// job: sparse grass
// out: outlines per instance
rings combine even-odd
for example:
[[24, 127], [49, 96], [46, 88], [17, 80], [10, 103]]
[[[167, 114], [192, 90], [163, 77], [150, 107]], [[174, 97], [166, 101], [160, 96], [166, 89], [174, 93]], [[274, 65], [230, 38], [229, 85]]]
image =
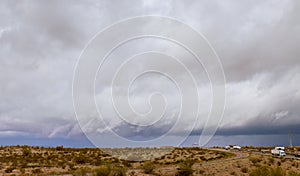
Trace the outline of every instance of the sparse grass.
[[268, 176], [269, 175], [269, 171], [267, 167], [265, 166], [261, 166], [257, 168], [252, 171], [251, 171], [249, 175], [252, 176]]
[[287, 175], [285, 170], [284, 170], [280, 167], [276, 167], [276, 168], [264, 166], [261, 166], [256, 169], [252, 171], [251, 170], [250, 176], [285, 176]]

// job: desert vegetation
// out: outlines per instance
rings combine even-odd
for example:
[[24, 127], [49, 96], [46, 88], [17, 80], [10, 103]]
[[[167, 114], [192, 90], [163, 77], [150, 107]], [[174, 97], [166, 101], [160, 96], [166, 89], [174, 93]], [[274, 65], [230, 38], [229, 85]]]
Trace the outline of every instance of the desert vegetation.
[[[23, 175], [66, 175], [83, 176], [87, 175], [94, 176], [121, 176], [126, 175], [130, 176], [143, 175], [161, 175], [178, 176], [201, 175], [248, 175], [253, 176], [268, 175], [299, 176], [300, 164], [300, 160], [283, 158], [278, 158], [267, 155], [262, 155], [258, 153], [262, 148], [245, 148], [241, 151], [226, 151], [219, 148], [213, 149], [207, 149], [195, 147], [193, 148], [167, 148], [134, 148], [112, 149], [83, 148], [79, 149], [73, 148], [65, 148], [62, 146], [51, 148], [23, 146], [2, 146], [0, 149], [0, 175], [14, 176]], [[126, 157], [132, 160], [125, 160]], [[147, 161], [142, 159], [148, 158]]]

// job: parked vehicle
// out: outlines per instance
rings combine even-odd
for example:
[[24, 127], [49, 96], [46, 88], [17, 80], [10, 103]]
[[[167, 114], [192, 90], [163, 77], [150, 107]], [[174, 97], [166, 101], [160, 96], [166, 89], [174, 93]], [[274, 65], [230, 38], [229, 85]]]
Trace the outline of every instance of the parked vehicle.
[[299, 151], [295, 153], [295, 157], [300, 158], [300, 151]]
[[272, 150], [271, 151], [272, 155], [276, 156], [280, 156], [281, 157], [286, 155], [285, 151], [283, 150], [274, 149]]
[[228, 150], [232, 149], [241, 150], [241, 147], [237, 145], [229, 145], [225, 146], [225, 149]]
[[234, 144], [233, 149], [241, 150], [241, 147], [236, 145], [235, 146]]
[[284, 152], [285, 148], [286, 147], [275, 147], [275, 150], [283, 150]]

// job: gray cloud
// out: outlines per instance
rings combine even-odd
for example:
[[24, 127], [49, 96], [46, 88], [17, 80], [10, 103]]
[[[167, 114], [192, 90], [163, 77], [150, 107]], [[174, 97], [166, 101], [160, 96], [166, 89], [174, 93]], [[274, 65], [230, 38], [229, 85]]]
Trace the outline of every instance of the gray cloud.
[[[299, 87], [300, 77], [300, 52], [298, 48], [300, 40], [299, 1], [288, 0], [288, 1], [273, 0], [261, 1], [204, 1], [141, 1], [89, 1], [85, 2], [65, 1], [24, 1], [20, 2], [2, 1], [0, 9], [0, 135], [33, 135], [49, 137], [75, 136], [81, 133], [77, 125], [72, 103], [72, 78], [77, 59], [86, 43], [100, 30], [112, 23], [122, 19], [140, 15], [161, 15], [176, 18], [192, 26], [205, 35], [217, 52], [222, 62], [227, 80], [227, 104], [223, 120], [220, 125], [220, 132], [229, 133], [249, 133], [259, 131], [272, 133], [278, 130], [284, 131], [290, 128], [296, 129], [300, 123], [299, 115], [300, 95]], [[142, 40], [112, 56], [115, 59], [127, 53], [128, 55], [146, 48], [160, 48], [165, 51], [174, 46], [167, 43]], [[190, 69], [199, 74], [202, 103], [209, 104], [210, 95], [207, 79], [203, 81], [205, 75], [203, 70], [199, 70], [185, 53], [177, 52], [184, 55]], [[169, 128], [172, 123], [167, 123], [138, 133], [142, 135], [157, 135]], [[108, 83], [98, 86], [96, 92], [100, 102], [106, 102]], [[135, 105], [145, 104], [143, 98], [147, 95], [147, 90], [136, 90]], [[124, 135], [133, 136], [137, 133], [131, 134], [121, 122], [117, 121], [112, 123], [112, 127], [121, 131]], [[201, 131], [207, 113], [209, 109], [204, 105], [200, 113], [200, 122], [195, 130]], [[118, 66], [120, 61], [110, 61], [107, 74]], [[178, 107], [175, 100], [167, 114], [172, 114]], [[187, 115], [187, 121], [182, 126], [182, 132], [191, 124]], [[108, 121], [115, 117], [113, 113], [106, 116]], [[158, 80], [156, 85], [164, 85], [164, 80]], [[186, 74], [178, 72], [183, 80]], [[173, 102], [172, 97], [168, 102]], [[260, 124], [269, 124], [264, 126]]]

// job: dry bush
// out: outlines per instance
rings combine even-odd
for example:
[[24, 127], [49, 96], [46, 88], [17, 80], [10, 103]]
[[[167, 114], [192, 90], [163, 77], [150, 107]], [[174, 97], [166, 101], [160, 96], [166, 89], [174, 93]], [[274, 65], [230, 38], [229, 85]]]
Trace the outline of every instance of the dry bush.
[[262, 160], [263, 159], [252, 157], [248, 159], [254, 164], [252, 165], [256, 165], [262, 161]]
[[241, 167], [241, 172], [244, 173], [248, 173], [248, 168], [244, 167], [242, 169]]
[[298, 173], [294, 171], [289, 171], [288, 175], [291, 176], [300, 176], [300, 173]]
[[150, 162], [146, 162], [142, 167], [142, 168], [144, 171], [144, 173], [148, 174], [152, 174], [154, 169], [155, 169], [155, 165], [154, 164]]
[[127, 169], [123, 167], [115, 166], [113, 167], [112, 168], [112, 169], [110, 173], [110, 176], [125, 176], [126, 174]]
[[11, 173], [15, 168], [13, 167], [9, 167], [5, 169], [6, 174], [7, 173]]
[[177, 171], [176, 174], [176, 176], [189, 176], [193, 174], [194, 170], [192, 168], [193, 163], [194, 165], [194, 161], [192, 160], [188, 160], [184, 161], [184, 162], [180, 164], [180, 166]]
[[268, 159], [270, 164], [274, 164], [274, 160], [275, 162], [274, 158], [270, 158]]
[[110, 174], [111, 170], [112, 169], [108, 166], [104, 165], [105, 166], [101, 166], [96, 169], [95, 170], [96, 176], [108, 176]]
[[269, 175], [269, 171], [267, 167], [265, 166], [261, 166], [255, 169], [250, 172], [249, 176], [268, 176]]
[[32, 172], [32, 173], [37, 174], [42, 173], [42, 170], [38, 168], [37, 169], [33, 169]]
[[252, 176], [286, 176], [286, 174], [285, 170], [284, 170], [280, 167], [276, 167], [276, 168], [264, 166], [262, 166], [258, 167], [259, 168], [253, 170], [249, 175]]
[[77, 176], [82, 176], [87, 175], [87, 174], [92, 172], [90, 168], [86, 167], [79, 167], [81, 168], [77, 168], [72, 174], [72, 175]]

